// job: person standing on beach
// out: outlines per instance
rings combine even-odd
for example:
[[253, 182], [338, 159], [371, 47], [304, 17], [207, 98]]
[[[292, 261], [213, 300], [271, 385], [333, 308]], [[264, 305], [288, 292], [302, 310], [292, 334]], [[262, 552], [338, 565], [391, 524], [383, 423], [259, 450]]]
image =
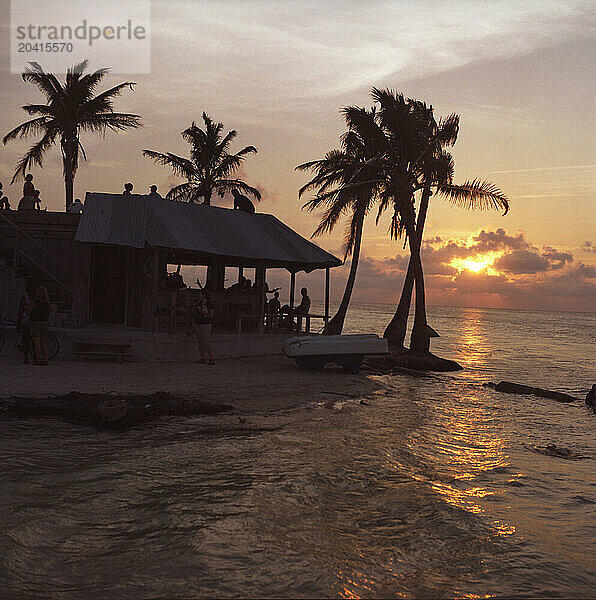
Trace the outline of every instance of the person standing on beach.
[[208, 355], [209, 361], [208, 365], [214, 365], [215, 363], [211, 341], [211, 332], [214, 315], [214, 308], [205, 291], [201, 290], [199, 294], [198, 302], [194, 305], [195, 321], [195, 330], [197, 337], [201, 359], [195, 362], [205, 364]]
[[47, 350], [48, 324], [50, 311], [49, 295], [46, 286], [38, 286], [35, 300], [29, 303], [25, 312], [29, 320], [30, 331], [36, 359], [32, 364], [39, 365], [48, 365]]
[[124, 187], [123, 195], [128, 196], [132, 195], [133, 188], [133, 184], [131, 183], [126, 183], [125, 182]]
[[[29, 364], [29, 359], [32, 349], [32, 342], [29, 319], [27, 312], [29, 305], [33, 302], [33, 298], [35, 294], [35, 287], [31, 282], [27, 282], [26, 291], [20, 300], [19, 305], [17, 319], [17, 331], [20, 331], [21, 335], [21, 343], [24, 354], [24, 364]], [[35, 354], [33, 354], [33, 360], [36, 360]]]
[[8, 197], [3, 195], [3, 186], [1, 181], [0, 183], [0, 210], [10, 210], [11, 206]]

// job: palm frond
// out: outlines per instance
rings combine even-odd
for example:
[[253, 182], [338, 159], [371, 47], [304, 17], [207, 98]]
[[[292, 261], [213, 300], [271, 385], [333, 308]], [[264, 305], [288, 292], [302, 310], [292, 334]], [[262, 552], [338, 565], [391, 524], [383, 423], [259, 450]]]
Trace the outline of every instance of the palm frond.
[[475, 179], [470, 181], [466, 181], [463, 185], [447, 184], [442, 184], [437, 186], [437, 191], [445, 197], [448, 201], [457, 206], [469, 209], [489, 209], [504, 210], [503, 215], [506, 215], [509, 210], [509, 204], [507, 196], [492, 182]]
[[154, 160], [155, 163], [164, 166], [170, 167], [175, 174], [190, 179], [197, 175], [196, 169], [190, 160], [170, 153], [162, 153], [150, 150], [143, 150], [143, 155]]
[[46, 151], [53, 145], [57, 133], [53, 131], [47, 131], [40, 141], [33, 145], [29, 150], [18, 162], [10, 184], [15, 182], [18, 178], [23, 178], [32, 165], [36, 164], [41, 167], [43, 164], [43, 157]]
[[3, 140], [3, 144], [15, 139], [20, 138], [28, 137], [29, 135], [41, 133], [46, 131], [50, 122], [49, 117], [43, 116], [33, 119], [21, 124], [4, 136]]

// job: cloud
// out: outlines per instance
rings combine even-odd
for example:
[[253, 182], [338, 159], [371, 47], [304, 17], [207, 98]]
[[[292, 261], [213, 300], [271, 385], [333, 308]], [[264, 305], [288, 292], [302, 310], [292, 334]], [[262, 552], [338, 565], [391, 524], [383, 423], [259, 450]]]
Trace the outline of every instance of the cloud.
[[526, 250], [516, 250], [495, 260], [493, 264], [496, 269], [514, 274], [532, 274], [545, 271], [548, 269], [549, 264], [546, 258], [532, 251]]
[[[596, 293], [596, 267], [575, 260], [572, 254], [549, 246], [538, 248], [529, 240], [524, 232], [509, 233], [501, 228], [495, 230], [482, 230], [466, 239], [429, 238], [423, 245], [422, 255], [427, 295], [430, 303], [470, 306], [474, 305], [531, 309], [574, 310], [593, 310]], [[399, 253], [394, 256], [379, 258], [364, 256], [360, 263], [355, 298], [362, 300], [397, 302], [410, 256]], [[344, 281], [348, 270], [336, 279]]]
[[551, 247], [545, 247], [541, 253], [534, 250], [515, 250], [496, 259], [493, 264], [495, 269], [518, 275], [525, 274], [533, 274], [551, 270], [561, 269], [564, 265], [573, 262], [573, 257], [570, 253], [560, 252]]

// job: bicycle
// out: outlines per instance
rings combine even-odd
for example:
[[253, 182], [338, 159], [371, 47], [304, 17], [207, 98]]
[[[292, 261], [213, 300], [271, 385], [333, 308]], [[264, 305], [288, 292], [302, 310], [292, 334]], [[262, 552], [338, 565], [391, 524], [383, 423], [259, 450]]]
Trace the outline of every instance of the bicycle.
[[[17, 349], [21, 352], [24, 350], [21, 342], [21, 335], [17, 328], [17, 325], [15, 321], [7, 317], [0, 316], [0, 354], [7, 342], [12, 342]], [[48, 354], [48, 360], [51, 360], [58, 354], [60, 346], [58, 337], [53, 332], [49, 331], [48, 336], [46, 341]]]

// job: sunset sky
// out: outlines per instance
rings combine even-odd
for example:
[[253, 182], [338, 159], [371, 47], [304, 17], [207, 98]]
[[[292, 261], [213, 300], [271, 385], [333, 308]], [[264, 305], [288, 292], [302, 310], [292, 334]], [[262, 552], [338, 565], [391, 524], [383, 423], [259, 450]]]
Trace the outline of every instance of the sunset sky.
[[[460, 137], [453, 150], [457, 182], [476, 177], [493, 180], [510, 198], [511, 211], [504, 217], [494, 212], [468, 212], [432, 198], [423, 255], [430, 304], [560, 310], [596, 310], [595, 112], [594, 107], [594, 3], [587, 1], [440, 1], [196, 2], [168, 0], [152, 2], [152, 73], [108, 76], [105, 87], [129, 79], [139, 84], [117, 103], [118, 110], [141, 114], [145, 127], [134, 132], [82, 137], [89, 161], [81, 163], [75, 183], [75, 196], [83, 197], [86, 191], [120, 192], [125, 181], [133, 181], [136, 192], [143, 193], [155, 182], [163, 194], [179, 180], [141, 155], [142, 148], [188, 155], [188, 147], [179, 134], [204, 111], [238, 133], [235, 150], [252, 143], [260, 151], [245, 162], [244, 172], [247, 182], [260, 188], [264, 197], [256, 210], [272, 213], [307, 237], [313, 232], [318, 216], [301, 212], [297, 191], [308, 175], [294, 172], [295, 165], [321, 157], [337, 145], [344, 128], [338, 109], [347, 105], [371, 106], [370, 87], [388, 87], [433, 105], [437, 116], [457, 112], [461, 117]], [[373, 217], [367, 223], [355, 300], [396, 302], [408, 257], [401, 243], [389, 240], [386, 220], [375, 226]], [[1, 1], [0, 128], [2, 135], [27, 118], [19, 106], [42, 100], [36, 88], [9, 73], [8, 40], [9, 4]], [[48, 154], [43, 169], [32, 169], [44, 203], [50, 211], [64, 208], [60, 153], [57, 148]], [[0, 148], [0, 178], [13, 205], [19, 202], [22, 183], [8, 186], [17, 160], [29, 145], [19, 141]], [[342, 229], [316, 242], [339, 256]], [[333, 297], [340, 296], [347, 271], [344, 266], [333, 274]], [[317, 275], [298, 280], [312, 285], [313, 298], [320, 298]]]

